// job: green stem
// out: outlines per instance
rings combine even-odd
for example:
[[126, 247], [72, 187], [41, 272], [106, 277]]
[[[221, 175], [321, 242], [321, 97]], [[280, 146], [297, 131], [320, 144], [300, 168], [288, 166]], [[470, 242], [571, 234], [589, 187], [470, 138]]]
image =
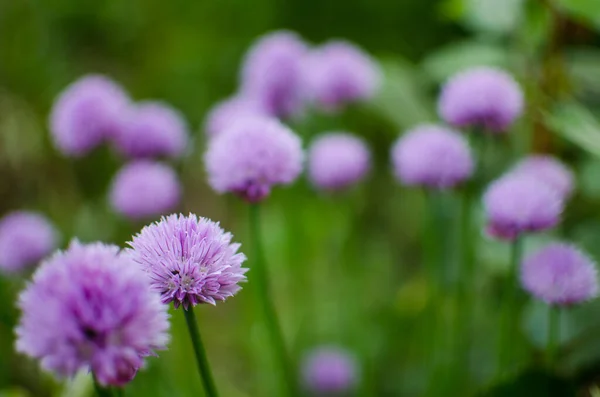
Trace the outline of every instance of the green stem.
[[105, 388], [99, 384], [95, 375], [93, 375], [93, 382], [95, 391], [98, 397], [112, 397], [112, 393], [109, 388]]
[[266, 328], [279, 366], [283, 372], [284, 382], [289, 396], [296, 396], [296, 385], [294, 373], [287, 354], [284, 340], [271, 296], [271, 292], [262, 243], [260, 229], [260, 208], [259, 204], [252, 204], [250, 207], [250, 212], [249, 216], [252, 251], [254, 255], [254, 259], [252, 269], [254, 286], [262, 312]]
[[549, 368], [552, 369], [554, 365], [556, 356], [556, 352], [559, 339], [560, 329], [560, 308], [552, 306], [549, 306], [548, 310], [548, 328], [547, 351], [547, 359]]
[[517, 281], [517, 275], [522, 252], [523, 237], [518, 235], [512, 243], [511, 248], [511, 255], [509, 271], [505, 287], [504, 309], [502, 315], [500, 351], [499, 352], [499, 364], [498, 369], [499, 373], [503, 372], [514, 358], [513, 352], [513, 348], [516, 342], [515, 335], [517, 319], [516, 306]]
[[195, 315], [192, 306], [188, 309], [183, 309], [188, 329], [192, 343], [199, 372], [205, 391], [207, 397], [217, 397], [218, 395], [217, 389], [214, 381], [212, 375], [204, 346], [202, 342]]

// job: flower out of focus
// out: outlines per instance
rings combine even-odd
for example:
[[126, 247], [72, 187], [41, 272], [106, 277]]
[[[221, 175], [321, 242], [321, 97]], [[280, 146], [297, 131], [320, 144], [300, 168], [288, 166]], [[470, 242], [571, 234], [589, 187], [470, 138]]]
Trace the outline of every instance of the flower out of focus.
[[18, 272], [36, 264], [54, 250], [58, 242], [57, 231], [47, 218], [40, 214], [34, 212], [20, 211], [15, 211], [4, 216], [0, 221], [0, 271], [11, 273]]
[[336, 111], [347, 103], [369, 100], [375, 95], [381, 84], [382, 76], [377, 63], [367, 54], [351, 43], [339, 40], [334, 40], [312, 50], [306, 58], [304, 73], [307, 85], [307, 97], [316, 103], [317, 107], [329, 111]]
[[145, 357], [152, 354], [154, 350], [164, 349], [169, 338], [168, 333], [169, 325], [166, 307], [161, 304], [159, 296], [148, 287], [149, 279], [138, 266], [119, 252], [119, 247], [99, 243], [84, 245], [74, 241], [66, 251], [57, 253], [42, 263], [34, 275], [32, 281], [20, 295], [18, 302], [22, 315], [16, 330], [17, 338], [16, 347], [19, 352], [40, 360], [42, 368], [60, 377], [72, 377], [81, 369], [89, 368], [101, 385], [121, 386], [131, 381], [143, 363]]
[[474, 163], [468, 142], [461, 134], [449, 128], [431, 124], [423, 124], [408, 131], [396, 141], [392, 149], [391, 156], [395, 175], [402, 184], [409, 186], [424, 186], [430, 188], [451, 188], [463, 182], [472, 176], [474, 169]]
[[564, 206], [564, 202], [556, 191], [540, 180], [527, 175], [509, 173], [490, 184], [483, 196], [483, 203], [487, 221], [487, 231], [490, 235], [499, 239], [512, 240], [524, 233], [542, 231], [553, 227], [559, 222]]
[[352, 354], [345, 350], [334, 346], [324, 346], [315, 349], [310, 352], [304, 357], [301, 368], [304, 387], [308, 390], [318, 395], [336, 395], [352, 391], [359, 382], [359, 370], [357, 360]]
[[313, 141], [308, 151], [308, 176], [313, 185], [323, 190], [338, 190], [343, 189], [363, 179], [370, 169], [370, 152], [364, 140], [351, 134], [342, 132], [334, 132], [324, 134]]
[[534, 296], [550, 305], [565, 306], [576, 304], [595, 298], [598, 294], [598, 280], [597, 271], [594, 261], [581, 251], [572, 245], [561, 243], [552, 243], [527, 257], [522, 264], [521, 275], [521, 280], [524, 288]]
[[438, 111], [443, 120], [456, 127], [478, 127], [490, 132], [500, 133], [506, 131], [515, 120], [523, 112], [524, 100], [521, 88], [511, 75], [499, 69], [481, 66], [468, 69], [458, 73], [450, 78], [443, 87], [438, 102]]
[[79, 79], [67, 87], [56, 99], [51, 112], [50, 121], [50, 129], [55, 146], [66, 156], [80, 157], [85, 155], [105, 141], [120, 133], [129, 104], [128, 96], [120, 86], [106, 77], [99, 75], [88, 75]]
[[176, 173], [170, 166], [150, 160], [137, 160], [124, 165], [113, 178], [109, 196], [111, 207], [118, 213], [130, 219], [136, 220], [154, 217], [170, 212], [176, 208], [181, 198], [181, 186]]
[[534, 155], [525, 158], [517, 164], [511, 172], [521, 174], [528, 175], [545, 183], [553, 189], [564, 199], [570, 197], [573, 192], [575, 183], [575, 178], [573, 172], [564, 164], [560, 160], [548, 155]]
[[259, 103], [261, 107], [271, 116], [281, 118], [287, 118], [296, 116], [302, 112], [305, 103], [303, 84], [303, 63], [308, 51], [307, 46], [297, 34], [287, 31], [276, 31], [259, 38], [250, 49], [245, 57], [241, 73], [241, 89], [242, 95], [251, 98]]
[[206, 118], [204, 128], [207, 135], [212, 137], [229, 127], [240, 119], [252, 116], [267, 116], [266, 112], [262, 109], [259, 102], [250, 98], [240, 96], [236, 96], [217, 103], [210, 111]]
[[292, 183], [299, 175], [302, 170], [303, 162], [303, 153], [300, 138], [288, 128], [275, 119], [262, 117], [250, 117], [241, 119], [229, 128], [210, 140], [204, 157], [210, 185], [219, 193], [232, 192], [251, 202], [257, 202], [267, 197], [273, 185]]
[[132, 158], [167, 157], [180, 157], [184, 152], [188, 142], [188, 134], [186, 124], [182, 115], [168, 104], [156, 101], [144, 101], [131, 106], [129, 110], [123, 127], [114, 138], [115, 145], [120, 152], [126, 156]]
[[191, 214], [187, 216], [173, 214], [143, 228], [140, 233], [134, 236], [127, 251], [130, 258], [141, 266], [150, 276], [152, 288], [160, 293], [162, 302], [166, 304], [173, 302], [175, 309], [182, 305], [186, 309], [201, 303], [215, 304], [237, 293], [241, 288], [238, 284], [246, 280], [245, 274], [248, 269], [241, 267], [246, 259], [245, 255], [237, 252], [241, 244], [231, 242], [232, 234], [225, 232], [216, 222]]

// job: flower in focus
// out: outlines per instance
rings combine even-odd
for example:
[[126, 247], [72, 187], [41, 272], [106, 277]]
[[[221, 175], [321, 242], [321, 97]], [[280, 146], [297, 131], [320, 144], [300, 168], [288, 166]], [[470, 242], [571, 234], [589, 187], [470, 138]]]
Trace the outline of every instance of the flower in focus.
[[305, 62], [305, 77], [307, 84], [307, 96], [317, 103], [320, 107], [326, 110], [335, 111], [347, 103], [369, 100], [376, 94], [381, 82], [381, 72], [377, 64], [370, 56], [354, 45], [344, 41], [338, 40], [329, 42], [311, 51]]
[[28, 267], [36, 264], [55, 249], [57, 244], [57, 233], [54, 227], [47, 218], [35, 212], [15, 211], [4, 216], [0, 221], [0, 270], [10, 273], [14, 272], [18, 272]]
[[524, 103], [523, 94], [517, 82], [508, 74], [502, 70], [490, 67], [476, 67], [461, 72], [450, 78], [443, 87], [438, 102], [438, 111], [440, 115], [447, 123], [459, 127], [477, 126], [493, 132], [504, 132], [523, 111]]
[[237, 96], [228, 99], [216, 104], [209, 113], [206, 119], [204, 129], [209, 136], [214, 136], [229, 127], [240, 119], [250, 116], [266, 116], [265, 112], [257, 101], [241, 96]]
[[159, 296], [150, 289], [146, 275], [131, 261], [119, 253], [119, 247], [99, 243], [84, 245], [74, 241], [66, 251], [57, 253], [43, 262], [24, 291], [20, 294], [18, 302], [22, 315], [16, 330], [17, 338], [16, 347], [19, 352], [40, 360], [42, 368], [60, 377], [72, 377], [79, 369], [90, 368], [101, 385], [121, 386], [131, 381], [143, 363], [144, 357], [153, 354], [153, 350], [164, 349], [168, 340], [168, 321], [167, 308], [161, 304]]
[[118, 213], [133, 220], [148, 218], [167, 213], [175, 209], [181, 199], [181, 187], [176, 173], [172, 168], [164, 164], [148, 160], [138, 160], [129, 163], [122, 167], [113, 179], [109, 196], [111, 206]]
[[556, 191], [540, 180], [526, 175], [509, 173], [495, 181], [488, 187], [483, 197], [484, 208], [488, 224], [488, 233], [492, 236], [501, 239], [511, 240], [526, 232], [535, 232], [544, 230], [554, 227], [559, 221], [564, 206], [564, 202]]
[[118, 134], [123, 127], [125, 114], [129, 105], [129, 100], [123, 89], [110, 79], [100, 75], [87, 75], [68, 86], [58, 97], [53, 106], [50, 118], [50, 129], [55, 145], [64, 155], [76, 157], [83, 156], [106, 140]]
[[512, 172], [517, 173], [525, 174], [542, 181], [552, 188], [556, 190], [561, 197], [567, 199], [573, 192], [575, 183], [573, 172], [564, 164], [559, 160], [551, 156], [545, 155], [534, 155], [526, 158], [518, 163], [515, 167]]
[[525, 289], [537, 298], [551, 305], [558, 305], [562, 306], [580, 303], [592, 299], [598, 295], [598, 287], [597, 270], [592, 259], [572, 245], [561, 243], [552, 243], [529, 256], [523, 262], [521, 273], [521, 280]]
[[176, 110], [167, 104], [155, 101], [147, 101], [136, 104], [130, 108], [124, 126], [116, 136], [114, 140], [118, 150], [126, 156], [134, 158], [159, 157], [178, 157], [182, 155], [186, 148], [188, 141], [188, 134], [186, 124], [182, 115]]
[[396, 177], [404, 184], [408, 186], [424, 186], [432, 188], [450, 188], [470, 178], [474, 170], [474, 163], [468, 143], [461, 134], [451, 129], [431, 124], [424, 124], [411, 129], [398, 139], [391, 150], [392, 161]]
[[246, 55], [241, 73], [241, 90], [243, 95], [258, 101], [267, 114], [274, 117], [285, 118], [298, 115], [304, 107], [303, 80], [303, 63], [308, 50], [305, 44], [298, 35], [292, 32], [284, 31], [276, 31], [261, 37], [252, 47]]
[[358, 364], [354, 356], [348, 352], [340, 348], [331, 346], [324, 346], [313, 350], [307, 354], [302, 363], [302, 377], [305, 388], [317, 394], [335, 394], [347, 392], [353, 390], [358, 382]]
[[309, 177], [312, 183], [319, 188], [335, 190], [346, 188], [350, 185], [359, 181], [366, 175], [370, 167], [370, 152], [365, 142], [361, 139], [351, 134], [339, 132], [325, 134], [315, 140], [312, 144], [308, 152], [308, 171]]
[[173, 302], [176, 309], [182, 304], [185, 310], [200, 303], [214, 304], [236, 294], [241, 288], [238, 284], [246, 279], [245, 273], [248, 269], [240, 267], [246, 258], [244, 254], [237, 252], [241, 244], [231, 243], [232, 235], [220, 228], [219, 224], [207, 219], [191, 214], [187, 216], [173, 214], [157, 222], [145, 227], [133, 239], [128, 250], [129, 256], [150, 274], [152, 288], [160, 293], [162, 302], [166, 304]]
[[232, 192], [251, 202], [257, 202], [268, 196], [273, 185], [291, 183], [298, 177], [302, 169], [303, 153], [299, 137], [286, 127], [275, 119], [260, 117], [252, 117], [242, 119], [215, 137], [210, 141], [204, 158], [209, 178], [210, 185], [219, 193]]

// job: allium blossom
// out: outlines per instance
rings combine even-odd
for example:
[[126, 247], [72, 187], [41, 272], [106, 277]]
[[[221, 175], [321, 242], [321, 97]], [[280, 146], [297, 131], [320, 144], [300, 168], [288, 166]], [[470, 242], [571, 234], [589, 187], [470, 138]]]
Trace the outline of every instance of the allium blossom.
[[241, 244], [231, 242], [233, 236], [220, 228], [219, 224], [207, 219], [191, 214], [187, 216], [173, 214], [157, 222], [145, 227], [133, 239], [128, 250], [129, 256], [150, 275], [152, 288], [160, 293], [162, 302], [166, 304], [173, 302], [176, 309], [182, 304], [185, 310], [200, 303], [215, 304], [237, 293], [241, 288], [238, 284], [246, 280], [245, 274], [248, 269], [240, 267], [246, 259], [244, 254], [237, 252]]
[[282, 184], [290, 184], [297, 178], [302, 170], [303, 158], [303, 153], [299, 137], [286, 127], [275, 119], [259, 117], [242, 118], [235, 124], [215, 137], [210, 141], [204, 158], [209, 178], [210, 185], [219, 193], [232, 192], [251, 202], [257, 202], [268, 196], [273, 185]]
[[181, 186], [175, 171], [167, 165], [149, 160], [137, 160], [123, 166], [113, 178], [109, 196], [111, 207], [118, 213], [128, 218], [136, 220], [152, 217], [170, 212], [176, 208], [181, 198]]
[[243, 95], [257, 100], [269, 115], [281, 118], [286, 118], [300, 114], [304, 106], [303, 75], [303, 63], [308, 50], [301, 38], [296, 33], [285, 31], [276, 31], [261, 37], [251, 48], [246, 55], [241, 73], [241, 91]]
[[343, 189], [365, 177], [369, 170], [370, 166], [370, 152], [364, 140], [351, 134], [341, 132], [325, 133], [316, 139], [310, 146], [308, 154], [308, 174], [311, 181], [314, 185], [322, 189], [335, 190]]
[[537, 179], [545, 183], [556, 191], [561, 197], [566, 199], [573, 193], [575, 182], [575, 178], [573, 172], [564, 164], [556, 158], [548, 155], [534, 155], [525, 158], [516, 165], [512, 172], [516, 173], [525, 174]]
[[450, 188], [466, 180], [472, 176], [474, 169], [474, 164], [471, 152], [467, 141], [460, 133], [446, 127], [430, 124], [423, 124], [408, 131], [395, 142], [391, 153], [394, 172], [399, 181], [408, 186], [423, 186], [431, 188]]
[[115, 137], [115, 143], [118, 150], [126, 156], [134, 158], [163, 157], [180, 157], [186, 149], [188, 142], [188, 133], [186, 123], [182, 114], [168, 104], [156, 101], [145, 101], [130, 107], [123, 127]]
[[123, 126], [129, 103], [128, 97], [121, 87], [111, 80], [101, 75], [88, 75], [81, 78], [70, 85], [59, 95], [53, 106], [50, 118], [50, 129], [55, 145], [65, 156], [82, 157], [103, 142], [119, 133]]
[[378, 65], [370, 56], [351, 43], [339, 40], [327, 42], [327, 43], [311, 51], [305, 62], [305, 77], [307, 84], [307, 96], [321, 108], [328, 111], [334, 111], [339, 109], [346, 103], [369, 100], [375, 95], [381, 84], [382, 76]]
[[204, 129], [207, 135], [212, 137], [236, 123], [239, 119], [251, 116], [268, 116], [257, 100], [239, 95], [225, 100], [216, 104], [209, 112], [206, 119]]
[[489, 131], [499, 133], [505, 131], [523, 111], [524, 101], [522, 90], [512, 76], [502, 70], [490, 67], [476, 67], [458, 73], [449, 79], [443, 87], [438, 102], [438, 111], [440, 115], [447, 123], [459, 127], [475, 126], [484, 128]]
[[514, 174], [510, 173], [491, 183], [483, 197], [484, 208], [488, 224], [488, 232], [491, 236], [501, 239], [511, 240], [523, 233], [542, 231], [554, 227], [559, 221], [564, 206], [564, 202], [556, 191], [540, 180], [526, 175]]
[[34, 265], [53, 251], [56, 247], [58, 238], [57, 233], [54, 227], [47, 218], [40, 214], [34, 212], [22, 211], [15, 211], [4, 216], [0, 221], [0, 270], [11, 273], [20, 271], [30, 266]]
[[590, 300], [598, 295], [598, 278], [595, 263], [584, 253], [572, 245], [561, 243], [552, 243], [527, 257], [522, 264], [521, 278], [524, 288], [537, 298], [551, 305], [568, 306]]
[[168, 331], [169, 326], [167, 308], [161, 304], [159, 295], [149, 289], [147, 276], [131, 261], [119, 253], [119, 247], [99, 243], [84, 245], [74, 241], [66, 251], [57, 253], [43, 262], [24, 291], [20, 294], [18, 302], [22, 315], [16, 330], [17, 337], [16, 350], [40, 361], [42, 368], [60, 377], [72, 377], [81, 369], [90, 368], [101, 385], [121, 386], [132, 380], [148, 355], [152, 355], [154, 350], [164, 349], [169, 338]]
[[356, 358], [346, 350], [332, 346], [323, 346], [312, 351], [305, 357], [302, 363], [302, 377], [305, 388], [318, 394], [342, 393], [352, 391], [359, 381], [358, 364]]

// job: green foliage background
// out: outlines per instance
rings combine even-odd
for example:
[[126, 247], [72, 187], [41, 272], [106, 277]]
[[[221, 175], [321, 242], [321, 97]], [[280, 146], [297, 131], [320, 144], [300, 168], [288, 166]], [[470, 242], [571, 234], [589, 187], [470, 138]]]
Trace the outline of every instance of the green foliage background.
[[[566, 160], [576, 171], [580, 188], [565, 216], [565, 226], [554, 236], [577, 241], [600, 260], [600, 187], [600, 49], [600, 2], [589, 0], [528, 1], [524, 0], [292, 0], [175, 0], [170, 2], [151, 0], [0, 0], [0, 213], [23, 208], [43, 211], [60, 227], [65, 245], [71, 238], [111, 241], [121, 245], [143, 225], [129, 223], [115, 216], [106, 205], [105, 190], [122, 161], [105, 148], [82, 160], [63, 159], [50, 145], [46, 120], [55, 95], [67, 84], [86, 72], [104, 72], [123, 84], [135, 99], [155, 98], [168, 101], [184, 112], [194, 136], [193, 152], [177, 166], [186, 189], [182, 209], [221, 221], [243, 244], [247, 242], [246, 206], [231, 197], [217, 196], [207, 187], [201, 157], [205, 143], [201, 123], [213, 103], [235, 92], [242, 54], [257, 36], [278, 28], [293, 29], [315, 44], [337, 36], [353, 41], [380, 59], [385, 75], [384, 89], [372, 104], [351, 108], [339, 116], [314, 115], [309, 122], [293, 126], [306, 140], [323, 130], [346, 129], [365, 136], [372, 146], [375, 164], [369, 182], [342, 197], [326, 197], [315, 192], [303, 179], [293, 188], [276, 190], [265, 207], [263, 228], [277, 306], [296, 361], [308, 349], [321, 343], [338, 343], [356, 352], [362, 366], [361, 396], [416, 396], [426, 390], [421, 320], [430, 295], [422, 274], [421, 233], [426, 213], [420, 192], [400, 188], [392, 179], [388, 163], [389, 146], [402, 130], [422, 121], [436, 121], [435, 98], [440, 82], [462, 68], [480, 64], [498, 65], [512, 71], [522, 83], [528, 98], [528, 110], [509, 138], [501, 142], [492, 154], [495, 174], [500, 172], [520, 154], [532, 151], [552, 152]], [[223, 397], [278, 396], [278, 385], [263, 332], [256, 322], [250, 271], [248, 285], [238, 296], [217, 307], [199, 307], [200, 324]], [[494, 389], [493, 368], [499, 289], [506, 271], [507, 247], [478, 237], [478, 278], [472, 294], [485, 298], [478, 307], [469, 379], [440, 380], [448, 395], [469, 395], [487, 389], [490, 395], [544, 395], [537, 372], [525, 372], [520, 381]], [[61, 384], [40, 373], [35, 364], [13, 352], [14, 297], [24, 280], [4, 278], [0, 288], [0, 396], [91, 396], [91, 385], [86, 374]], [[600, 372], [599, 305], [593, 303], [569, 314], [564, 320], [559, 386], [553, 389], [557, 396], [591, 393]], [[152, 359], [127, 390], [127, 396], [198, 396], [202, 393], [181, 313], [172, 312], [173, 339], [169, 350]], [[529, 303], [523, 317], [523, 368], [537, 367], [546, 336], [541, 306]], [[458, 215], [458, 198], [450, 193], [442, 199], [449, 226]], [[528, 241], [528, 250], [550, 239], [548, 235]], [[443, 308], [454, 316], [459, 309], [450, 298]], [[479, 204], [470, 210], [481, 219]]]

